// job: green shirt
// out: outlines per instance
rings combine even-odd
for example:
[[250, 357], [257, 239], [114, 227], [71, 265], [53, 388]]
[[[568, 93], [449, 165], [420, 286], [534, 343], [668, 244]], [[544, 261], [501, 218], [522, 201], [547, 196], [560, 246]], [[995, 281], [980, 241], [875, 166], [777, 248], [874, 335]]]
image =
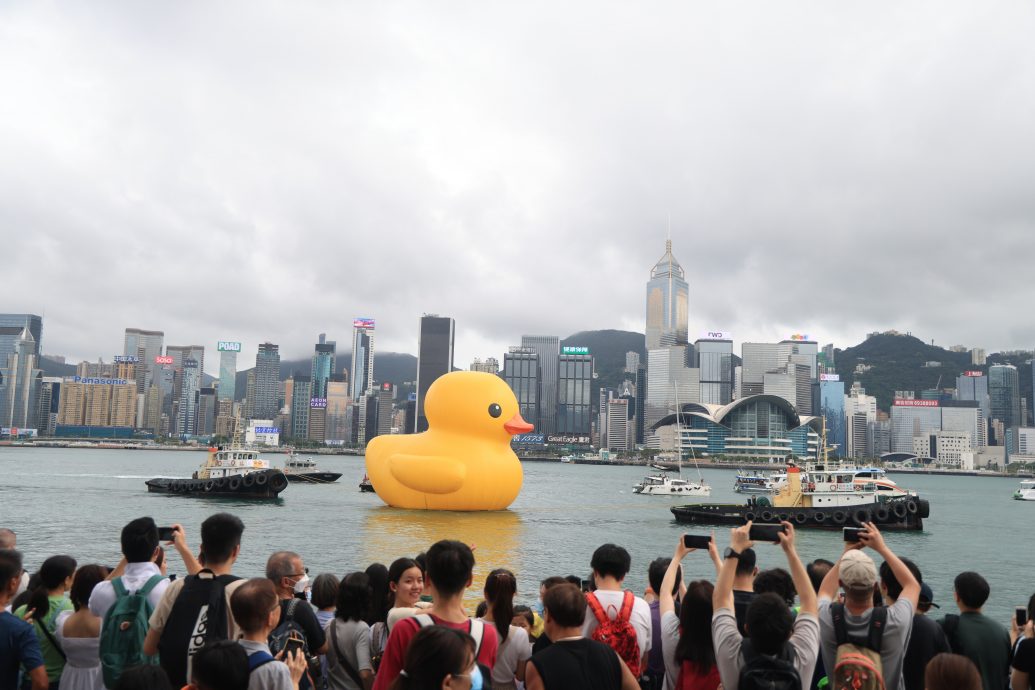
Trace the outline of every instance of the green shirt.
[[[73, 605], [66, 595], [48, 596], [49, 610], [46, 616], [40, 621], [32, 620], [33, 629], [39, 641], [49, 682], [57, 681], [61, 676], [65, 662], [62, 656], [49, 640], [47, 636], [40, 628], [41, 623], [46, 626], [48, 631], [56, 638], [55, 629], [55, 622], [58, 616], [64, 611], [74, 609]], [[23, 618], [26, 612], [26, 606], [21, 606], [13, 613], [19, 618]]]
[[[959, 615], [958, 626], [954, 634], [945, 631], [954, 652], [968, 657], [976, 664], [982, 678], [984, 690], [1001, 690], [1006, 687], [1009, 676], [1010, 647], [1009, 634], [1004, 626], [983, 614], [972, 612], [964, 612]], [[938, 622], [945, 628], [945, 617]]]

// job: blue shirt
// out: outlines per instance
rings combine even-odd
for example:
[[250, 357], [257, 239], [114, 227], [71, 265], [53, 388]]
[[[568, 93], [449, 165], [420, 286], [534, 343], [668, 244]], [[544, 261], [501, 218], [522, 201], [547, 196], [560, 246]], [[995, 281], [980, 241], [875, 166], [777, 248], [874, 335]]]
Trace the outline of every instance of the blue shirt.
[[23, 666], [28, 672], [45, 665], [38, 640], [32, 626], [8, 612], [0, 612], [0, 688], [17, 688], [19, 667]]

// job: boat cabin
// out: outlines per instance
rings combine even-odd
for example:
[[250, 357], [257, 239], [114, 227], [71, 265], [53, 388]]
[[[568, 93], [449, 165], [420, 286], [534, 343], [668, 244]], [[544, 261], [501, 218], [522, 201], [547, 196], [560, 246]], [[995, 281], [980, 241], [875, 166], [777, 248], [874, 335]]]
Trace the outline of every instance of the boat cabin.
[[197, 479], [216, 479], [225, 477], [240, 476], [252, 472], [269, 468], [269, 463], [261, 458], [259, 452], [238, 447], [225, 449], [221, 448], [209, 448], [209, 456], [197, 473]]

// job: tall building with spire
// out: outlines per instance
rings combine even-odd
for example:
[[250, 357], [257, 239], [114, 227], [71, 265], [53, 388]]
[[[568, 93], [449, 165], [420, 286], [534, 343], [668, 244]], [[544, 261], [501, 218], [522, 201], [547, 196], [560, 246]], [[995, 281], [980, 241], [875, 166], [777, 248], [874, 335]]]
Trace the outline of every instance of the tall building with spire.
[[353, 341], [351, 371], [351, 394], [354, 401], [359, 401], [367, 391], [373, 389], [374, 349], [374, 338], [375, 320], [368, 318], [355, 318], [353, 322]]
[[37, 365], [37, 344], [28, 327], [23, 328], [13, 350], [0, 365], [0, 427], [15, 427], [38, 428], [37, 416], [39, 411], [39, 397], [42, 384], [42, 372]]
[[650, 350], [666, 346], [688, 344], [689, 289], [684, 270], [672, 254], [672, 242], [669, 238], [666, 242], [666, 252], [652, 269], [646, 292], [646, 349]]

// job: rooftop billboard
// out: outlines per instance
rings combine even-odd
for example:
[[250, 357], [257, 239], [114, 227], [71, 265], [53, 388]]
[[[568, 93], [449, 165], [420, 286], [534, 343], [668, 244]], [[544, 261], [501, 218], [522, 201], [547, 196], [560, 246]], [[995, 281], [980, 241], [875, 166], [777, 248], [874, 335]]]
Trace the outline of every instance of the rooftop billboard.
[[353, 328], [371, 329], [375, 329], [375, 320], [371, 318], [358, 317], [353, 320]]
[[238, 353], [241, 352], [241, 343], [233, 341], [218, 341], [217, 346], [217, 351], [224, 352], [234, 352]]

